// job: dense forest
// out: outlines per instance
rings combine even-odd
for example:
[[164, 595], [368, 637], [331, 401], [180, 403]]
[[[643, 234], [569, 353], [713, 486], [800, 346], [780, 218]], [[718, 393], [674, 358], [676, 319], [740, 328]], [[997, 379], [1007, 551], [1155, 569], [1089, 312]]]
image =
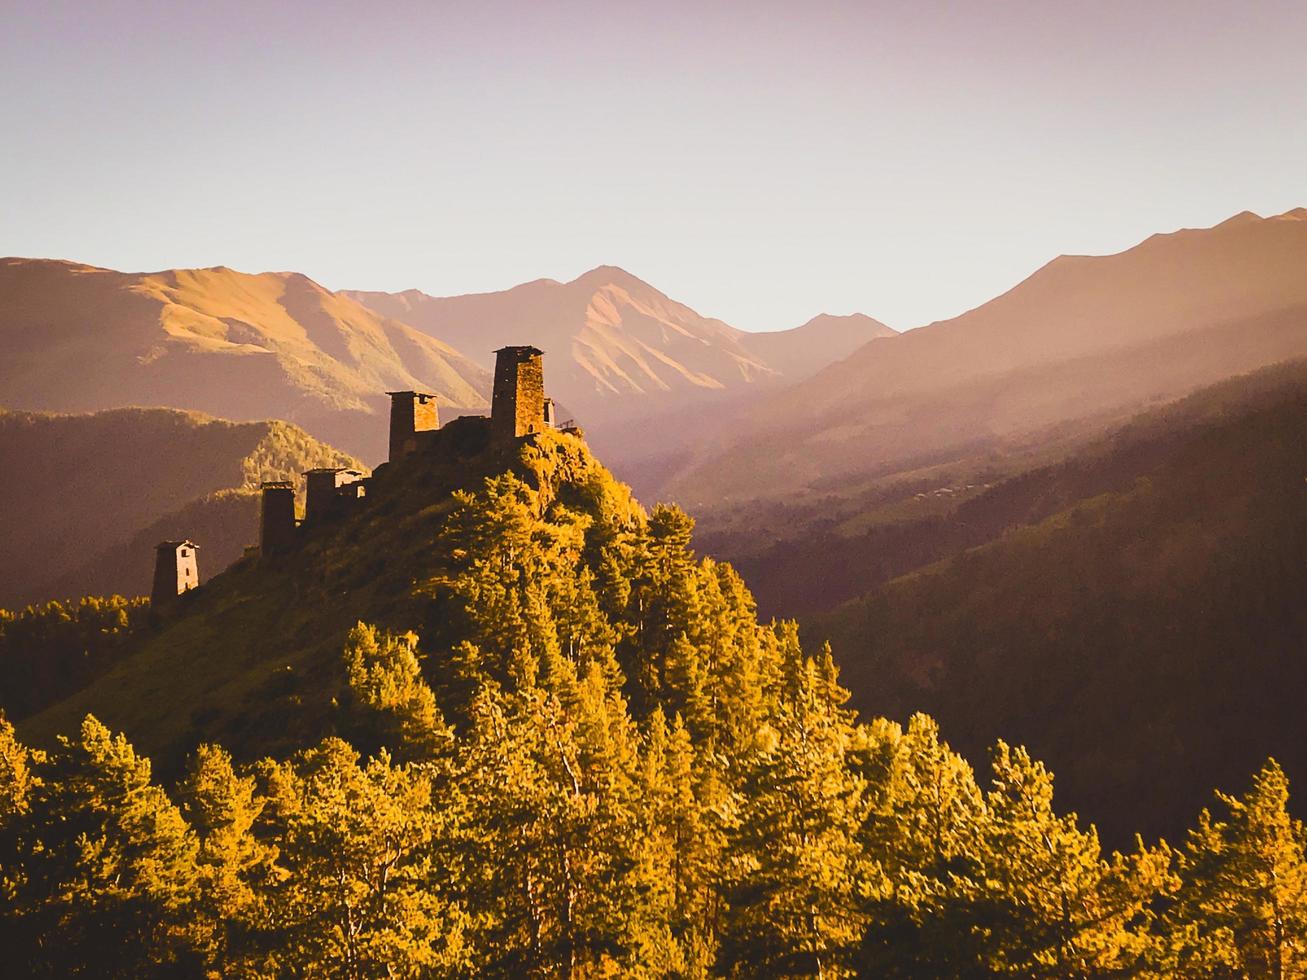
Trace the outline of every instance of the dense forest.
[[[1137, 840], [1120, 853], [1104, 850], [1093, 827], [1055, 806], [1052, 773], [1023, 749], [997, 742], [979, 776], [927, 717], [858, 720], [828, 648], [803, 650], [793, 623], [759, 623], [748, 588], [730, 567], [691, 552], [692, 520], [671, 506], [645, 513], [571, 437], [548, 435], [499, 473], [438, 493], [439, 465], [381, 474], [375, 505], [276, 567], [236, 567], [158, 630], [126, 625], [131, 642], [102, 677], [19, 728], [0, 724], [0, 937], [10, 969], [39, 976], [964, 977], [1300, 977], [1307, 974], [1307, 839], [1290, 812], [1288, 779], [1273, 760], [1217, 798], [1174, 843]], [[201, 664], [212, 659], [203, 683], [245, 693], [227, 724], [217, 706], [150, 727], [146, 713], [167, 713]], [[41, 733], [86, 706], [123, 720], [132, 740], [90, 715], [52, 741]], [[278, 632], [254, 590], [278, 588], [266, 602], [306, 608]], [[137, 729], [171, 761], [163, 777], [133, 745]], [[355, 574], [372, 582], [365, 602], [339, 590]], [[358, 549], [366, 535], [395, 546], [371, 561]], [[272, 726], [302, 744], [268, 755]], [[293, 656], [292, 636], [310, 651], [332, 651], [313, 665]], [[334, 624], [364, 607], [385, 625]], [[307, 644], [301, 631], [315, 620], [326, 645]], [[247, 733], [224, 747], [207, 734]]]
[[85, 597], [77, 602], [50, 601], [16, 612], [0, 609], [0, 708], [13, 720], [21, 720], [86, 687], [113, 666], [129, 649], [148, 619], [149, 601], [144, 598], [129, 599], [116, 597]]

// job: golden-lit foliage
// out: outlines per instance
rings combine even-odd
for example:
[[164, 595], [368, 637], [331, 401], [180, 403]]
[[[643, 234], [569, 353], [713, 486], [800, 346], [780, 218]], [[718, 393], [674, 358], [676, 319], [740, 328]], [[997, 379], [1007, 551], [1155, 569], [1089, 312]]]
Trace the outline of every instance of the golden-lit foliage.
[[543, 458], [534, 485], [507, 474], [453, 495], [429, 550], [442, 557], [413, 588], [440, 613], [423, 637], [357, 623], [336, 650], [333, 730], [283, 757], [236, 761], [217, 745], [201, 745], [171, 789], [153, 777], [149, 761], [92, 717], [48, 755], [29, 750], [0, 722], [0, 941], [13, 971], [52, 976], [633, 977], [1303, 977], [1307, 868], [1302, 827], [1288, 815], [1288, 781], [1271, 762], [1244, 796], [1220, 796], [1220, 816], [1204, 814], [1182, 850], [1139, 842], [1126, 854], [1104, 853], [1095, 830], [1055, 808], [1052, 774], [1023, 750], [998, 743], [985, 781], [944, 742], [931, 719], [858, 721], [828, 648], [805, 652], [792, 623], [759, 624], [749, 592], [732, 569], [690, 552], [691, 519], [665, 506], [646, 515], [606, 478], [569, 475], [566, 453]]

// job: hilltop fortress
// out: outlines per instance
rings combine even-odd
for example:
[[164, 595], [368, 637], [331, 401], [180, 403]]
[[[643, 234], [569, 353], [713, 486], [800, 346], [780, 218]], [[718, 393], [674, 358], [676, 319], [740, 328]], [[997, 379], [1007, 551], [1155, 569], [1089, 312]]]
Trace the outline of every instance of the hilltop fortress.
[[[435, 394], [411, 390], [387, 392], [390, 401], [388, 466], [395, 466], [412, 455], [447, 450], [464, 457], [495, 443], [509, 443], [555, 427], [578, 435], [580, 430], [570, 423], [556, 425], [554, 401], [545, 395], [542, 351], [532, 346], [510, 346], [497, 349], [490, 416], [459, 416], [442, 427]], [[304, 518], [297, 517], [295, 484], [287, 480], [261, 483], [259, 544], [247, 550], [247, 556], [271, 557], [294, 549], [302, 534], [350, 513], [366, 500], [372, 476], [347, 466], [306, 470]], [[164, 541], [157, 546], [151, 605], [154, 612], [163, 612], [200, 584], [194, 541]]]

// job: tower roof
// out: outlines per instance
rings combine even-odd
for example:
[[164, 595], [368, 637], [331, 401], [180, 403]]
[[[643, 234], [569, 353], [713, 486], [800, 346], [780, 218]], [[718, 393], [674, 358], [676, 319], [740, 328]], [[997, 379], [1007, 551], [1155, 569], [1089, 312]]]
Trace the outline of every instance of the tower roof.
[[544, 355], [543, 351], [533, 346], [527, 345], [519, 345], [521, 346], [510, 345], [498, 349], [494, 351], [497, 355], [506, 352], [515, 354], [519, 356], [529, 356]]
[[184, 546], [199, 550], [197, 545], [188, 539], [184, 540], [166, 541], [156, 544], [156, 551], [163, 551], [167, 550], [174, 551]]
[[410, 396], [421, 398], [434, 398], [438, 397], [434, 393], [412, 390], [405, 390], [401, 391], [388, 391], [384, 393], [391, 397]]

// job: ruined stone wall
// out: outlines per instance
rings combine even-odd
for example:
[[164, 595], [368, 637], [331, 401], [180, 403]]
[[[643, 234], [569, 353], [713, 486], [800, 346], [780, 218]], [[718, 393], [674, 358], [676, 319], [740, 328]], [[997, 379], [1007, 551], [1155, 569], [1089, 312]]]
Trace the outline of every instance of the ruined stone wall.
[[[305, 521], [312, 524], [330, 519], [343, 512], [350, 495], [342, 492], [344, 488], [359, 482], [364, 476], [363, 472], [341, 467], [314, 469], [306, 472], [306, 488]], [[360, 495], [356, 493], [355, 500]]]
[[389, 460], [394, 461], [417, 450], [418, 433], [436, 430], [440, 427], [436, 395], [421, 392], [405, 391], [401, 392], [390, 392], [391, 402], [389, 448]]

